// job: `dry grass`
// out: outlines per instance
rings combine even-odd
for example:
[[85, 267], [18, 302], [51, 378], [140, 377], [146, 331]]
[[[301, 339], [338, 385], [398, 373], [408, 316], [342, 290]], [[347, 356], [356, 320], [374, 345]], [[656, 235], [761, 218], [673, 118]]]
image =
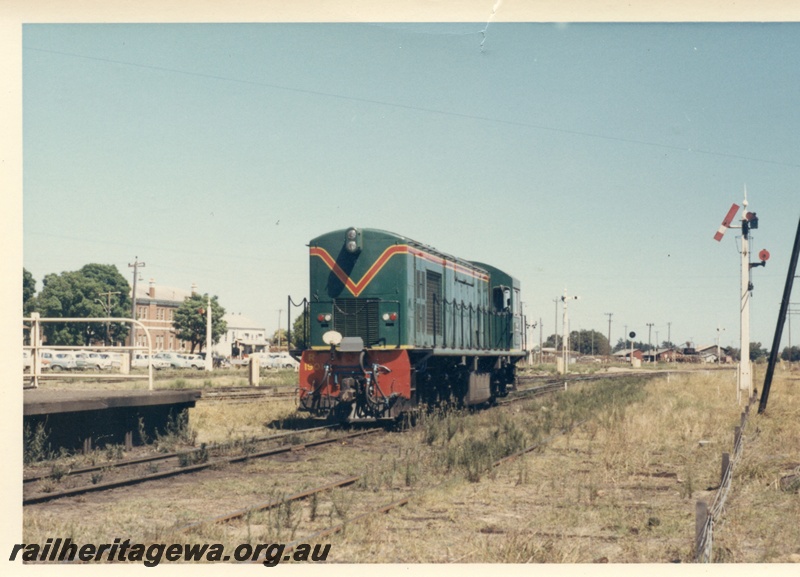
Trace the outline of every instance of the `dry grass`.
[[197, 443], [227, 442], [250, 437], [268, 435], [278, 424], [296, 414], [296, 400], [291, 398], [267, 398], [244, 403], [218, 402], [201, 402], [189, 411], [189, 422], [197, 434]]
[[800, 474], [800, 371], [792, 373], [778, 369], [772, 385], [767, 410], [763, 415], [752, 415], [745, 430], [743, 456], [734, 469], [732, 503], [728, 507], [722, 523], [717, 525], [714, 535], [714, 553], [717, 560], [729, 562], [800, 562], [800, 484], [790, 482]]
[[[373, 561], [370, 533], [388, 537], [383, 550], [391, 562], [542, 562], [553, 563], [690, 561], [694, 532], [694, 500], [708, 495], [718, 481], [722, 450], [730, 450], [732, 431], [740, 410], [735, 401], [735, 386], [731, 372], [698, 372], [691, 375], [658, 379], [646, 385], [647, 396], [610, 400], [603, 406], [593, 406], [597, 416], [570, 434], [556, 439], [546, 447], [482, 477], [479, 482], [469, 482], [469, 473], [456, 476], [403, 509], [349, 530], [333, 548], [338, 560]], [[534, 402], [522, 409], [515, 408], [514, 420], [525, 433], [528, 443], [544, 435], [549, 422], [553, 431], [566, 421], [579, 422], [581, 415], [566, 416], [593, 390], [612, 393], [609, 383], [586, 386], [567, 406], [563, 400]], [[474, 430], [478, 421], [493, 418], [487, 414], [479, 416], [469, 427]]]
[[[199, 483], [189, 478], [154, 484], [123, 499], [113, 495], [97, 503], [54, 503], [25, 510], [24, 541], [33, 542], [57, 534], [89, 543], [122, 535], [133, 540], [172, 540], [178, 525], [352, 475], [365, 475], [357, 486], [287, 509], [255, 514], [239, 524], [207, 526], [177, 540], [191, 542], [217, 541], [229, 545], [267, 540], [301, 539], [315, 528], [343, 521], [367, 507], [388, 503], [413, 490], [416, 494], [408, 506], [349, 525], [344, 533], [324, 539], [333, 544], [329, 561], [351, 563], [497, 563], [684, 562], [692, 560], [695, 501], [710, 498], [719, 481], [721, 452], [730, 452], [739, 415], [733, 371], [696, 371], [689, 374], [651, 380], [647, 385], [604, 382], [584, 385], [555, 396], [476, 413], [447, 413], [438, 419], [424, 418], [414, 432], [345, 445], [337, 445], [307, 460], [254, 461], [243, 467], [224, 468]], [[798, 493], [781, 489], [780, 479], [800, 467], [799, 382], [780, 372], [774, 384], [767, 417], [752, 415], [725, 516], [715, 535], [716, 560], [742, 562], [785, 561], [800, 553]], [[246, 403], [206, 403], [192, 410], [190, 420], [200, 443], [268, 433], [268, 424], [292, 417], [294, 401], [260, 400]], [[547, 445], [490, 471], [486, 463], [579, 423], [571, 433], [553, 438]]]

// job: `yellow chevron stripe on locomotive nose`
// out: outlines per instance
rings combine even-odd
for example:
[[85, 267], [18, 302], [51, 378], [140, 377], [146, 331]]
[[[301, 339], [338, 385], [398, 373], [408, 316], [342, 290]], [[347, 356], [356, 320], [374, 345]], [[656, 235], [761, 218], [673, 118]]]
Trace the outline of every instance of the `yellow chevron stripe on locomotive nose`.
[[394, 245], [387, 248], [370, 267], [359, 282], [354, 282], [346, 272], [341, 268], [333, 257], [323, 247], [310, 247], [310, 256], [319, 257], [354, 296], [358, 297], [370, 283], [391, 257], [397, 254], [412, 254], [446, 268], [449, 267], [463, 274], [469, 275], [479, 280], [488, 282], [489, 276], [478, 270], [470, 269], [452, 261], [428, 253], [408, 245]]

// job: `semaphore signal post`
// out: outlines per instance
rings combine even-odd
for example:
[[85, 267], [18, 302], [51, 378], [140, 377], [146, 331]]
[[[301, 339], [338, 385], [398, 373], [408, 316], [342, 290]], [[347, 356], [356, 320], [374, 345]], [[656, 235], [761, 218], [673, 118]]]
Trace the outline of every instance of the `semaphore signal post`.
[[737, 381], [737, 401], [741, 403], [742, 399], [748, 399], [752, 390], [752, 368], [750, 358], [750, 298], [753, 288], [750, 271], [752, 267], [765, 265], [769, 257], [768, 251], [764, 250], [759, 252], [760, 263], [750, 263], [750, 231], [758, 228], [758, 219], [755, 212], [747, 212], [748, 202], [745, 194], [742, 209], [741, 225], [737, 226], [731, 225], [740, 207], [734, 203], [729, 210], [713, 239], [719, 242], [728, 228], [740, 228], [742, 232], [741, 251], [740, 315], [740, 357]]

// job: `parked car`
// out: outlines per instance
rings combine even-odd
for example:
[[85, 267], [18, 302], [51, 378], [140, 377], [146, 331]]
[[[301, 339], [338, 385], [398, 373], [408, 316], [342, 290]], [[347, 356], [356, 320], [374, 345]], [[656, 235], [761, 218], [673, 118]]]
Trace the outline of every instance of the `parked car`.
[[100, 357], [107, 360], [109, 368], [120, 368], [122, 363], [122, 353], [99, 353]]
[[49, 369], [55, 372], [66, 370], [73, 370], [77, 368], [77, 365], [74, 353], [68, 352], [60, 352], [44, 350], [40, 352], [40, 357], [42, 360], [42, 369]]
[[295, 369], [299, 368], [299, 362], [290, 356], [288, 352], [273, 352], [271, 353], [262, 354], [260, 360], [261, 366], [267, 368], [290, 368]]
[[111, 357], [107, 354], [104, 355], [97, 352], [79, 352], [74, 354], [76, 362], [76, 368], [87, 370], [110, 370], [112, 366]]
[[133, 361], [132, 366], [136, 368], [147, 368], [151, 362], [154, 369], [159, 370], [167, 368], [170, 368], [170, 363], [164, 359], [158, 357], [158, 355], [153, 355], [152, 361], [147, 354], [135, 354]]
[[154, 355], [154, 358], [162, 359], [168, 362], [171, 368], [190, 368], [201, 369], [205, 367], [205, 362], [201, 355], [171, 352], [162, 352]]
[[197, 354], [183, 354], [186, 368], [202, 369], [205, 368], [205, 359], [201, 355]]
[[184, 356], [178, 353], [170, 352], [162, 352], [154, 355], [153, 358], [156, 359], [160, 359], [168, 363], [169, 367], [174, 368], [186, 368], [187, 366]]

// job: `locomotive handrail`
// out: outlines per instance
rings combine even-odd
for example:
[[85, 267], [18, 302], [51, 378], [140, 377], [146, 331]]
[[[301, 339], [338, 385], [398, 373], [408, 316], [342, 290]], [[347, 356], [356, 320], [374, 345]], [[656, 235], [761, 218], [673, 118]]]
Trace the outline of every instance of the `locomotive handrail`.
[[291, 327], [292, 323], [291, 318], [292, 305], [297, 308], [303, 307], [303, 311], [302, 315], [303, 321], [303, 348], [307, 347], [310, 340], [310, 321], [308, 313], [309, 305], [309, 301], [304, 297], [300, 303], [295, 303], [290, 295], [287, 298], [287, 346], [291, 349], [291, 336], [292, 332]]
[[[509, 334], [513, 315], [508, 311], [497, 311], [490, 308], [461, 301], [440, 299], [434, 294], [434, 328], [440, 315], [435, 313], [441, 301], [442, 337], [444, 348], [455, 348], [483, 350], [510, 348], [512, 335]], [[452, 318], [452, 337], [448, 340], [447, 323], [448, 311]], [[464, 334], [467, 320], [464, 316], [468, 310], [469, 334], [467, 339]], [[438, 343], [434, 333], [434, 347]]]

